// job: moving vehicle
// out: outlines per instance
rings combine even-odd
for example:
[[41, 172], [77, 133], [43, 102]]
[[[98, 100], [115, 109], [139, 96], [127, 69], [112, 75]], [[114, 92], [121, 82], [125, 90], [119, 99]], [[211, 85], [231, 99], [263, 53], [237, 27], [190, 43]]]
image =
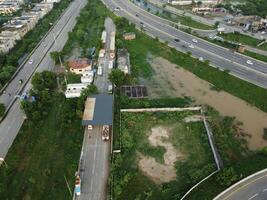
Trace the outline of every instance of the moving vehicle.
[[117, 7], [113, 10], [116, 11], [120, 11], [120, 9], [121, 8]]
[[139, 17], [138, 13], [137, 15], [136, 13], [136, 17]]
[[250, 65], [253, 65], [253, 62], [251, 60], [247, 60], [246, 63]]
[[108, 141], [109, 139], [109, 126], [108, 125], [104, 125], [103, 127], [102, 134], [102, 140], [104, 141]]
[[191, 44], [190, 44], [187, 46], [193, 49], [195, 47]]
[[204, 61], [203, 57], [199, 57], [199, 61]]
[[179, 42], [180, 40], [176, 38], [174, 40], [175, 42]]
[[88, 130], [92, 130], [93, 128], [93, 126], [92, 125], [88, 125], [87, 128]]
[[33, 62], [33, 59], [30, 59], [28, 63], [31, 64], [33, 64], [34, 60]]
[[192, 39], [192, 42], [197, 43], [198, 43], [198, 40], [194, 39]]

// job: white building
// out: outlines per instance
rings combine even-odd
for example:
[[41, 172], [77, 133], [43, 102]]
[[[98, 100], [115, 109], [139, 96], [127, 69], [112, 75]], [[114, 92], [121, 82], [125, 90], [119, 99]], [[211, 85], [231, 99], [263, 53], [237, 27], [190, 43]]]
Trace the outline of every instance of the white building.
[[67, 88], [65, 92], [65, 97], [68, 98], [75, 98], [80, 97], [81, 93], [84, 89], [86, 89], [89, 84], [90, 83], [76, 83], [74, 84], [67, 84]]
[[94, 78], [94, 71], [90, 70], [91, 71], [86, 71], [82, 74], [81, 78], [81, 82], [83, 83], [87, 83], [91, 84], [93, 82]]

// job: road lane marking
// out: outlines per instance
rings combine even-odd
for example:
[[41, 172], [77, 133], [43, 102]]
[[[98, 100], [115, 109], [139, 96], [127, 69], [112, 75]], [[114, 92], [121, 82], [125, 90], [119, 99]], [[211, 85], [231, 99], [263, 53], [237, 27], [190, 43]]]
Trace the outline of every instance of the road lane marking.
[[242, 186], [241, 186], [235, 190], [229, 193], [231, 194], [228, 195], [224, 198], [222, 199], [225, 200], [229, 198], [229, 197], [238, 191], [251, 184], [255, 182], [260, 179], [267, 177], [267, 174], [265, 175], [253, 180], [254, 181], [249, 182], [246, 184]]
[[249, 198], [248, 200], [250, 200], [254, 198], [259, 195], [257, 192], [256, 194]]
[[[235, 61], [232, 63], [237, 65], [235, 66], [238, 67], [238, 66], [249, 71], [250, 71], [254, 72], [258, 74], [266, 77], [267, 75], [267, 74], [263, 72], [253, 68], [247, 66], [243, 64], [241, 64], [236, 61]], [[208, 53], [209, 55], [217, 57], [222, 60], [224, 60], [228, 62], [230, 62], [232, 61], [228, 59], [212, 52], [199, 47], [197, 47], [198, 49], [204, 53]], [[161, 31], [163, 30], [158, 29], [152, 25], [148, 24], [147, 25], [147, 26], [156, 31], [160, 32], [164, 35], [166, 35], [171, 38], [176, 38], [176, 37], [172, 35], [167, 32], [165, 31], [167, 30]], [[137, 17], [136, 17], [128, 11], [125, 10], [124, 12], [127, 16], [128, 15], [134, 19], [137, 19]], [[168, 27], [166, 27], [162, 24], [159, 22], [157, 22], [153, 19], [149, 19], [155, 22], [153, 23], [157, 23], [164, 28], [167, 28], [168, 30]], [[217, 65], [217, 67], [224, 69], [221, 65]], [[117, 2], [112, 2], [119, 7], [119, 3], [118, 5]], [[212, 44], [208, 43], [206, 44], [212, 45], [214, 44], [210, 43]], [[187, 35], [190, 36], [192, 39], [192, 35]], [[182, 32], [180, 31], [178, 30], [178, 32]], [[179, 50], [177, 51], [180, 51], [180, 47]], [[177, 31], [176, 28], [175, 31]], [[184, 40], [183, 40], [183, 41], [187, 42]], [[184, 33], [183, 31], [182, 33]]]

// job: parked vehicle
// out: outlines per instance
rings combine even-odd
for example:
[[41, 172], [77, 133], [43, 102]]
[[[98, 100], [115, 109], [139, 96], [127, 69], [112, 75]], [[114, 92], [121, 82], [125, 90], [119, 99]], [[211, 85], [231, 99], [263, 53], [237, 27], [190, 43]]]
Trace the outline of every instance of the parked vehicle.
[[111, 94], [113, 93], [113, 86], [112, 85], [108, 85], [108, 93]]
[[79, 176], [79, 175], [76, 176], [75, 185], [75, 192], [76, 196], [80, 196], [81, 194], [81, 180]]
[[103, 68], [100, 66], [99, 66], [97, 71], [97, 75], [102, 76], [103, 74]]
[[102, 134], [102, 140], [104, 141], [108, 141], [109, 139], [109, 126], [108, 125], [104, 125], [103, 127]]

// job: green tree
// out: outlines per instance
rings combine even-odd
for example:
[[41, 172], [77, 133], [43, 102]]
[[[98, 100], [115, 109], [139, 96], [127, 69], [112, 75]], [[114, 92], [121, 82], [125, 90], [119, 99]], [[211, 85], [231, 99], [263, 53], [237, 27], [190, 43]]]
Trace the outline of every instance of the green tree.
[[120, 71], [122, 70], [116, 69], [112, 69], [112, 70], [108, 77], [111, 82], [117, 87], [119, 87], [124, 84], [125, 80], [125, 76], [124, 72]]
[[229, 186], [235, 182], [239, 179], [239, 177], [236, 173], [233, 167], [229, 167], [224, 169], [216, 176], [216, 180], [220, 185], [225, 186]]
[[62, 52], [53, 51], [55, 52], [51, 52], [50, 55], [51, 59], [56, 63], [54, 64], [60, 64], [60, 59], [62, 58], [59, 58], [63, 56]]
[[199, 8], [202, 4], [202, 1], [197, 1], [197, 5]]
[[45, 89], [52, 90], [56, 88], [57, 87], [56, 74], [52, 72], [48, 71], [44, 71], [40, 73], [36, 73], [33, 77], [31, 82], [34, 90], [41, 91]]
[[0, 116], [1, 118], [4, 114], [5, 113], [5, 109], [6, 109], [4, 104], [2, 103], [0, 103]]

